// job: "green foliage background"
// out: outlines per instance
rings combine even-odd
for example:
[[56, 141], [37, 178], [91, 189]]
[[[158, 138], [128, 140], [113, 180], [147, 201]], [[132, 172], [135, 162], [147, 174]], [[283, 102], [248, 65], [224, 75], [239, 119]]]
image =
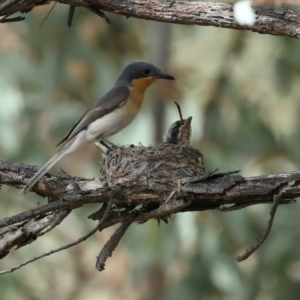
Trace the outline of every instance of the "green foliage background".
[[[108, 25], [90, 12], [77, 8], [71, 29], [66, 26], [67, 7], [58, 4], [40, 29], [40, 24], [50, 8], [42, 7], [31, 12], [21, 24], [0, 24], [0, 158], [6, 160], [41, 165], [55, 152], [54, 147], [82, 114], [98, 98], [110, 89], [125, 64], [135, 59], [157, 62], [177, 78], [173, 85], [165, 82], [149, 89], [141, 112], [132, 124], [110, 140], [120, 144], [141, 143], [146, 145], [160, 142], [169, 125], [179, 118], [173, 101], [180, 102], [185, 117], [193, 116], [193, 145], [203, 153], [208, 170], [218, 169], [225, 171], [240, 169], [243, 176], [251, 176], [300, 170], [300, 154], [298, 150], [300, 135], [299, 116], [300, 42], [292, 39], [209, 27], [169, 25], [111, 15], [112, 25]], [[108, 263], [105, 272], [99, 273], [94, 269], [95, 257], [113, 232], [114, 228], [98, 234], [76, 247], [36, 262], [14, 273], [0, 277], [0, 299], [76, 299], [161, 299], [172, 300], [217, 299], [244, 300], [297, 299], [300, 291], [300, 261], [299, 204], [280, 207], [270, 236], [262, 247], [244, 263], [237, 263], [234, 258], [239, 254], [262, 233], [267, 222], [270, 205], [261, 205], [230, 213], [209, 212], [178, 214], [168, 225], [149, 222], [141, 226], [132, 226]], [[77, 239], [96, 225], [85, 217], [98, 206], [92, 206], [76, 211], [57, 228], [34, 243], [17, 251], [13, 251], [0, 263], [1, 269], [9, 268], [28, 258]], [[61, 161], [51, 172], [56, 173], [59, 167], [76, 176], [98, 177], [101, 157], [94, 145]], [[5, 217], [33, 207], [44, 200], [30, 193], [23, 197], [17, 190], [3, 186], [0, 192], [0, 218]], [[162, 47], [169, 48], [165, 57], [160, 56]], [[161, 39], [162, 32], [167, 32], [169, 39]]]

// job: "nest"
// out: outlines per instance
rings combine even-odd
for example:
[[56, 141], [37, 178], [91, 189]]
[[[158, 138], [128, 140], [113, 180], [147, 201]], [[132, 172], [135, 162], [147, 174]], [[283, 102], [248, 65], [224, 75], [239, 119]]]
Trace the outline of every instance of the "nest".
[[161, 144], [163, 145], [146, 147], [140, 146], [124, 146], [111, 150], [107, 155], [102, 172], [106, 179], [108, 186], [121, 186], [125, 191], [128, 197], [128, 202], [140, 202], [142, 200], [146, 202], [155, 201], [160, 202], [166, 198], [174, 188], [178, 188], [178, 183], [183, 179], [204, 175], [205, 172], [202, 154], [197, 149], [187, 146], [168, 144]]

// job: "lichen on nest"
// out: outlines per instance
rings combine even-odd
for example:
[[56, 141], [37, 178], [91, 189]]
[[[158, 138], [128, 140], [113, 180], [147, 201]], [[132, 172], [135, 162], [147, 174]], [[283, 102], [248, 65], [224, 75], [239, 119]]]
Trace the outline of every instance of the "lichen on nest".
[[118, 185], [123, 187], [130, 200], [139, 199], [143, 198], [149, 201], [157, 200], [168, 195], [174, 188], [178, 186], [178, 181], [184, 178], [199, 176], [203, 175], [205, 171], [202, 154], [196, 149], [188, 146], [168, 144], [162, 144], [158, 146], [122, 146], [112, 150], [107, 155], [104, 164], [102, 172], [106, 179], [107, 184], [110, 186]]

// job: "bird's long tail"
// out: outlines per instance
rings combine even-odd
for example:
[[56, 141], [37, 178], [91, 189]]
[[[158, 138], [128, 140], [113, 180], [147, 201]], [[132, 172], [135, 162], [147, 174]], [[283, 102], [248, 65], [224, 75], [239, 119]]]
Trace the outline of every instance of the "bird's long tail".
[[30, 179], [20, 192], [21, 193], [25, 194], [30, 188], [34, 186], [36, 182], [40, 180], [49, 169], [53, 167], [55, 163], [61, 159], [66, 153], [67, 155], [67, 148], [63, 147], [50, 159], [48, 161], [34, 176]]
[[58, 161], [67, 154], [73, 152], [79, 148], [87, 142], [86, 137], [86, 130], [82, 130], [74, 137], [71, 140], [67, 141], [65, 145], [60, 149], [58, 151], [36, 174], [32, 177], [20, 192], [24, 194], [32, 187], [34, 186], [37, 181], [41, 179], [46, 172]]

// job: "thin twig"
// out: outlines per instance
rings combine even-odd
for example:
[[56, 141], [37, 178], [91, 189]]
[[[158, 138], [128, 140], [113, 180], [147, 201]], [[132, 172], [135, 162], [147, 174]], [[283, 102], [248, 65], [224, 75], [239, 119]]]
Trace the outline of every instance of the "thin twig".
[[14, 271], [19, 269], [28, 264], [47, 256], [49, 256], [60, 251], [64, 250], [79, 244], [80, 243], [86, 240], [99, 230], [101, 226], [107, 217], [110, 210], [111, 210], [112, 204], [112, 198], [108, 203], [105, 212], [103, 216], [95, 228], [93, 229], [87, 234], [76, 241], [65, 245], [58, 248], [50, 251], [39, 256], [33, 258], [20, 264], [19, 265], [7, 270], [0, 271], [0, 275], [1, 275], [14, 272]]
[[173, 190], [168, 197], [164, 203], [164, 205], [168, 204], [169, 202], [178, 191], [177, 190]]
[[20, 264], [17, 266], [6, 270], [0, 271], [0, 275], [1, 275], [14, 272], [14, 271], [19, 269], [24, 266], [39, 259], [43, 258], [43, 257], [51, 255], [62, 250], [64, 250], [80, 243], [84, 241], [97, 232], [99, 228], [99, 223], [95, 228], [86, 235], [76, 241], [69, 244], [63, 246], [54, 250], [52, 250], [39, 256], [33, 258]]
[[111, 23], [110, 19], [106, 16], [104, 12], [97, 8], [92, 6], [90, 6], [86, 8], [88, 9], [93, 12], [93, 13], [97, 15], [101, 18], [104, 19], [107, 24], [111, 24]]
[[[255, 202], [240, 204], [235, 204], [231, 206], [227, 207], [219, 207], [215, 209], [222, 212], [229, 212], [238, 210], [255, 205], [262, 204], [270, 204], [274, 203], [270, 201], [266, 201], [264, 202]], [[284, 205], [285, 204], [291, 204], [296, 203], [296, 200], [282, 200], [280, 204]]]
[[282, 198], [283, 190], [285, 189], [281, 189], [279, 193], [273, 196], [273, 204], [270, 211], [270, 219], [269, 219], [267, 227], [262, 235], [257, 239], [255, 243], [254, 243], [249, 247], [246, 250], [243, 255], [238, 256], [236, 260], [240, 262], [245, 260], [251, 255], [261, 246], [268, 236], [271, 230], [274, 219], [277, 209], [277, 208], [281, 202]]
[[174, 102], [177, 107], [178, 112], [180, 117], [181, 125], [185, 124], [184, 123], [184, 119], [183, 119], [180, 105], [176, 102]]
[[75, 6], [71, 6], [70, 4], [68, 15], [67, 23], [70, 28], [72, 24], [72, 23], [75, 10], [76, 7]]
[[39, 27], [40, 28], [41, 28], [43, 24], [49, 16], [53, 10], [57, 3], [58, 2], [55, 2], [45, 17], [41, 23]]
[[0, 23], [4, 23], [17, 22], [25, 20], [25, 17], [20, 17], [22, 16], [11, 18], [7, 18], [7, 15], [5, 18], [4, 16], [1, 20], [0, 18]]

